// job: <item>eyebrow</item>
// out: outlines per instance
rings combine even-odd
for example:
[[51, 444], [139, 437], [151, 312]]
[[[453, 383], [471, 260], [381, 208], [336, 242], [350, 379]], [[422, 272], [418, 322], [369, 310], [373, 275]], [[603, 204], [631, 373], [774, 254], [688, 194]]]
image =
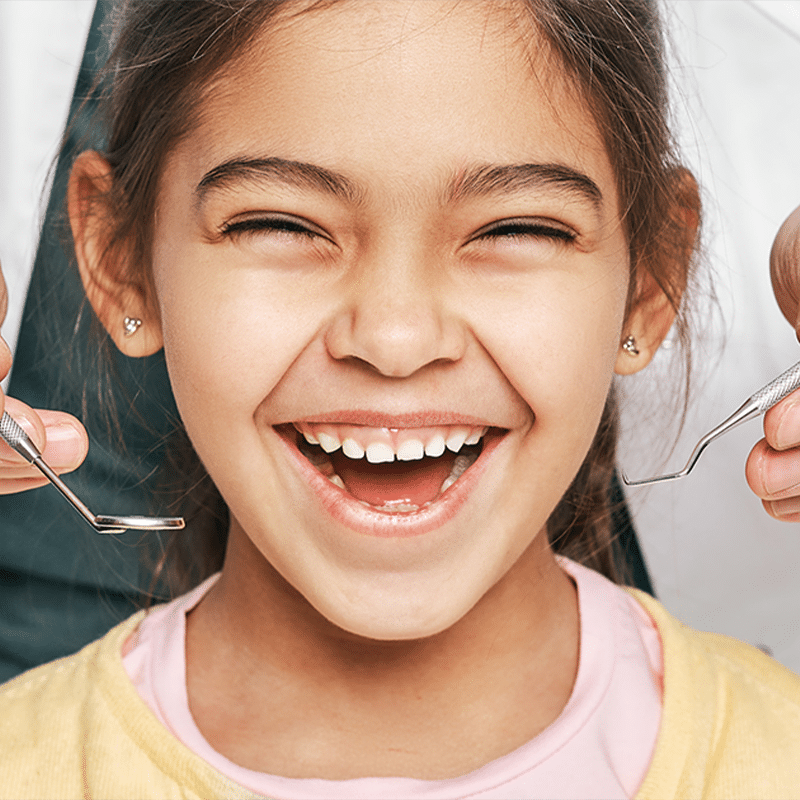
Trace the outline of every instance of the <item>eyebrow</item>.
[[[445, 202], [456, 202], [496, 194], [509, 194], [551, 187], [568, 194], [573, 194], [588, 202], [598, 211], [602, 205], [603, 196], [599, 186], [587, 175], [571, 167], [561, 164], [522, 163], [505, 165], [478, 165], [461, 171], [447, 183], [444, 194]], [[273, 157], [267, 158], [238, 158], [227, 161], [213, 168], [202, 177], [195, 190], [196, 201], [199, 205], [211, 191], [228, 189], [241, 182], [265, 180], [317, 191], [332, 195], [350, 203], [358, 203], [365, 194], [359, 186], [340, 173], [309, 163]]]
[[566, 165], [556, 164], [523, 163], [497, 166], [488, 165], [475, 167], [462, 172], [451, 182], [447, 195], [447, 200], [456, 201], [494, 194], [506, 194], [550, 187], [568, 194], [574, 194], [587, 201], [598, 211], [602, 205], [603, 196], [599, 186], [587, 175]]
[[242, 158], [229, 160], [215, 167], [205, 174], [195, 189], [196, 200], [199, 205], [212, 190], [223, 190], [243, 181], [266, 180], [318, 191], [333, 195], [349, 202], [357, 202], [363, 195], [357, 186], [341, 174], [313, 164], [279, 158]]

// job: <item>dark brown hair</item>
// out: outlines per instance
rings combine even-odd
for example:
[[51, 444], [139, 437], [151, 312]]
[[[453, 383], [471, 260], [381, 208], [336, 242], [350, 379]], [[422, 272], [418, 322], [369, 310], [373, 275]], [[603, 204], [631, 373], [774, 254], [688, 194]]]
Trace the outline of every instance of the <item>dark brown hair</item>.
[[[632, 308], [647, 275], [662, 290], [677, 311], [688, 279], [689, 257], [694, 245], [677, 210], [682, 203], [699, 215], [692, 199], [680, 198], [681, 181], [669, 128], [664, 52], [658, 8], [655, 0], [509, 0], [508, 9], [523, 27], [544, 37], [594, 114], [615, 171], [629, 246], [632, 277], [628, 303]], [[195, 125], [204, 94], [223, 66], [244, 55], [264, 26], [292, 4], [303, 14], [341, 0], [286, 4], [285, 0], [125, 0], [118, 5], [113, 23], [111, 56], [100, 80], [109, 141], [105, 153], [113, 172], [113, 188], [107, 202], [112, 224], [107, 244], [110, 257], [125, 251], [127, 258], [113, 258], [127, 281], [137, 283], [152, 301], [149, 263], [158, 178], [168, 152]], [[590, 451], [572, 484], [548, 521], [549, 539], [556, 550], [616, 578], [617, 568], [612, 552], [610, 490], [614, 467], [618, 416], [612, 390]], [[179, 574], [173, 590], [184, 590], [220, 566], [227, 532], [223, 505], [186, 440], [179, 456], [166, 470], [179, 476], [179, 504], [196, 508], [199, 526], [190, 537], [178, 534], [158, 565]], [[679, 313], [678, 332], [687, 345], [685, 319]]]
[[[525, 7], [535, 27], [542, 33], [592, 110], [614, 169], [628, 243], [631, 272], [628, 302], [629, 311], [652, 282], [663, 292], [676, 313], [675, 331], [683, 352], [683, 403], [687, 403], [691, 364], [689, 302], [681, 302], [692, 279], [701, 206], [693, 183], [680, 165], [669, 125], [669, 108], [664, 35], [657, 0], [526, 0]], [[548, 522], [548, 533], [554, 550], [594, 568], [613, 579], [627, 580], [625, 566], [615, 554], [611, 487], [615, 469], [618, 416], [616, 396], [612, 388], [591, 448], [579, 471]], [[695, 224], [687, 224], [686, 214], [694, 217]]]

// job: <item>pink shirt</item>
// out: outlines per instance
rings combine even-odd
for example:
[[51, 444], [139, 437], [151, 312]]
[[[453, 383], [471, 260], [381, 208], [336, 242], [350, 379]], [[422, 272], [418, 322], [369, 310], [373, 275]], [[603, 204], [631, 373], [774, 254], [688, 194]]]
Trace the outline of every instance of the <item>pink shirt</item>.
[[660, 723], [663, 668], [660, 640], [652, 619], [629, 594], [594, 572], [562, 558], [559, 563], [577, 584], [581, 631], [579, 669], [572, 693], [559, 718], [542, 733], [513, 752], [457, 779], [429, 781], [405, 778], [363, 778], [350, 780], [290, 779], [252, 771], [229, 761], [210, 746], [194, 722], [188, 705], [185, 658], [185, 617], [218, 577], [214, 575], [190, 593], [153, 610], [142, 623], [132, 650], [124, 658], [124, 666], [141, 697], [163, 724], [191, 750], [222, 773], [248, 789], [277, 800], [370, 800], [476, 798], [612, 799], [634, 797], [650, 763]]

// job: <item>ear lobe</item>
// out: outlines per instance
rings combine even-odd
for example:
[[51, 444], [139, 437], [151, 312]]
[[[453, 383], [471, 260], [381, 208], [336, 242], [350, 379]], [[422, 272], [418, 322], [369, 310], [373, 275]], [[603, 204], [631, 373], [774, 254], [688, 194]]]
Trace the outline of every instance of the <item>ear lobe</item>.
[[[629, 375], [639, 371], [649, 364], [669, 331], [677, 313], [663, 290], [648, 276], [650, 286], [645, 297], [641, 297], [632, 311], [628, 315], [614, 371], [620, 375]], [[629, 347], [627, 342], [633, 342]]]
[[78, 156], [71, 170], [67, 194], [68, 211], [78, 267], [87, 297], [99, 319], [119, 350], [127, 356], [138, 357], [150, 355], [158, 351], [163, 345], [159, 318], [148, 298], [142, 279], [132, 279], [126, 263], [130, 255], [125, 244], [112, 245], [113, 217], [108, 199], [112, 186], [112, 170], [107, 161], [96, 151], [85, 151]]
[[[638, 271], [637, 285], [625, 323], [621, 344], [615, 368], [616, 374], [625, 375], [636, 373], [649, 364], [674, 322], [679, 304], [688, 281], [692, 259], [695, 251], [700, 222], [701, 208], [698, 186], [692, 174], [684, 168], [677, 168], [672, 172], [673, 188], [673, 201], [665, 234], [653, 264]], [[635, 347], [626, 347], [624, 343], [631, 336], [635, 337]]]

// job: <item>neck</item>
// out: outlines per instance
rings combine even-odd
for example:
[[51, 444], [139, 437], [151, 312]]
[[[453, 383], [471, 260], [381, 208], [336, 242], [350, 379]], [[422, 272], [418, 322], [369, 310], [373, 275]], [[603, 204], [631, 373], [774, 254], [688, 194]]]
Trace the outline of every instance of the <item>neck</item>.
[[575, 587], [555, 562], [542, 533], [500, 582], [454, 625], [435, 636], [409, 641], [374, 641], [343, 631], [324, 618], [266, 562], [247, 537], [233, 533], [221, 579], [189, 617], [187, 636], [187, 670], [190, 705], [198, 726], [215, 749], [243, 766], [288, 777], [322, 777], [340, 779], [370, 775], [399, 775], [431, 779], [462, 775], [522, 745], [554, 721], [568, 700], [577, 670], [579, 633]]

